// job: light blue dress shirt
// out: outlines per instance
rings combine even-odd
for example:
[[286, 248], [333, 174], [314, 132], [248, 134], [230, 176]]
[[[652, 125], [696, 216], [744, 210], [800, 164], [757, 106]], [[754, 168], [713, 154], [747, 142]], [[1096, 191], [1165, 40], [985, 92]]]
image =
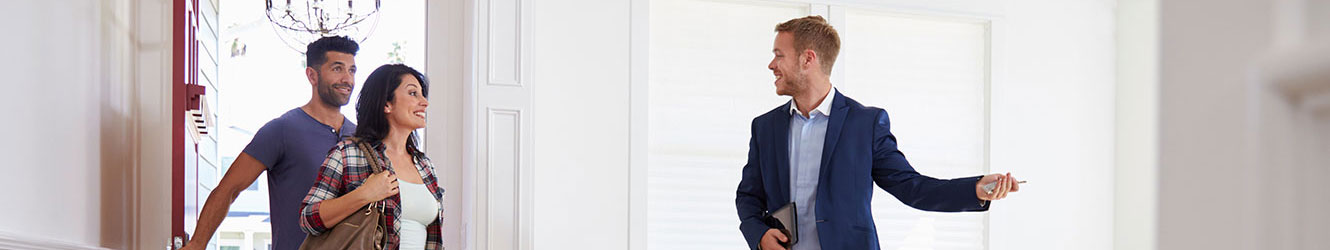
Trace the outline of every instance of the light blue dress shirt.
[[835, 89], [831, 88], [818, 106], [810, 112], [808, 117], [803, 116], [798, 110], [794, 101], [790, 101], [790, 134], [789, 153], [791, 166], [791, 200], [796, 203], [797, 213], [796, 218], [798, 225], [798, 242], [793, 246], [792, 250], [821, 250], [817, 229], [815, 208], [817, 186], [819, 181], [822, 153]]

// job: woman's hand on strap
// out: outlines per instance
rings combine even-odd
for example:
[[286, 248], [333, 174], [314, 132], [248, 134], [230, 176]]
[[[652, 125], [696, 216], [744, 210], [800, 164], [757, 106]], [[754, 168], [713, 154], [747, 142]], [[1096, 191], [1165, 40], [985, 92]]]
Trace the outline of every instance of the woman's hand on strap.
[[367, 203], [383, 200], [399, 193], [398, 180], [395, 175], [389, 171], [383, 171], [372, 175], [368, 178], [358, 187], [347, 195], [357, 197]]

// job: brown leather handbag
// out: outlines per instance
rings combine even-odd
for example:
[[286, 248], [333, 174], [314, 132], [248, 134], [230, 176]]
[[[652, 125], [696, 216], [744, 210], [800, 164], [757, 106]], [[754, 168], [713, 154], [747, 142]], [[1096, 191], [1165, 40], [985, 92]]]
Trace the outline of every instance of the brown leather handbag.
[[[326, 249], [346, 249], [369, 250], [381, 250], [385, 244], [385, 224], [382, 220], [384, 211], [383, 201], [378, 201], [369, 204], [350, 215], [329, 230], [317, 236], [307, 235], [301, 245], [299, 250]], [[380, 157], [370, 144], [357, 139], [358, 146], [367, 153], [368, 160], [374, 174], [385, 170], [380, 163]]]

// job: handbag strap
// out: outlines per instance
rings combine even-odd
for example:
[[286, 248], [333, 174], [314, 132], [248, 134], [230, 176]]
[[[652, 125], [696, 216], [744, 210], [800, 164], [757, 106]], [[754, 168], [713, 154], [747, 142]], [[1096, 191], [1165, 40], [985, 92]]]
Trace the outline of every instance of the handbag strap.
[[[378, 152], [378, 150], [372, 146], [372, 144], [361, 138], [354, 138], [358, 145], [365, 154], [371, 168], [372, 174], [376, 174], [383, 171], [387, 171], [387, 169], [383, 166], [381, 161], [382, 157]], [[386, 209], [384, 202], [382, 200], [373, 202], [366, 206], [371, 210], [378, 210], [379, 213], [386, 213], [385, 209]], [[382, 217], [376, 219], [378, 230], [383, 230], [386, 225]], [[387, 234], [384, 234], [381, 239], [376, 239], [375, 244], [377, 246], [383, 246], [386, 241]]]
[[[381, 160], [383, 159], [376, 148], [373, 147], [372, 144], [363, 139], [364, 138], [353, 137], [353, 139], [365, 154], [371, 168], [372, 174], [377, 174], [383, 171], [387, 171], [386, 167], [383, 166]], [[376, 201], [368, 205], [372, 209], [378, 208], [383, 213], [384, 205], [381, 201]]]
[[371, 165], [372, 174], [376, 174], [382, 171], [386, 171], [386, 167], [382, 166], [381, 160], [382, 158], [379, 154], [376, 148], [375, 148], [369, 143], [362, 139], [358, 139], [357, 142], [360, 148], [366, 153], [366, 157], [369, 162], [370, 167]]

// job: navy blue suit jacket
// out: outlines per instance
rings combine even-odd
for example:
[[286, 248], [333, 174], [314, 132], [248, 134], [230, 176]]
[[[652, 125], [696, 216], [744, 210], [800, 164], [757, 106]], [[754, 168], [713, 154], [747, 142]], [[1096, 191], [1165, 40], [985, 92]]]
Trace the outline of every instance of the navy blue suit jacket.
[[[986, 211], [989, 204], [981, 204], [976, 194], [976, 183], [982, 176], [945, 180], [925, 176], [915, 171], [897, 147], [896, 139], [890, 131], [888, 115], [883, 109], [865, 106], [836, 92], [834, 96], [827, 128], [816, 195], [816, 217], [821, 247], [825, 249], [879, 249], [877, 235], [870, 205], [875, 183], [905, 204], [920, 210], [943, 212]], [[737, 190], [736, 205], [742, 233], [751, 249], [756, 249], [762, 236], [771, 227], [762, 220], [763, 214], [789, 203], [791, 196], [789, 148], [789, 127], [791, 116], [788, 102], [754, 119], [751, 126], [750, 149]]]

